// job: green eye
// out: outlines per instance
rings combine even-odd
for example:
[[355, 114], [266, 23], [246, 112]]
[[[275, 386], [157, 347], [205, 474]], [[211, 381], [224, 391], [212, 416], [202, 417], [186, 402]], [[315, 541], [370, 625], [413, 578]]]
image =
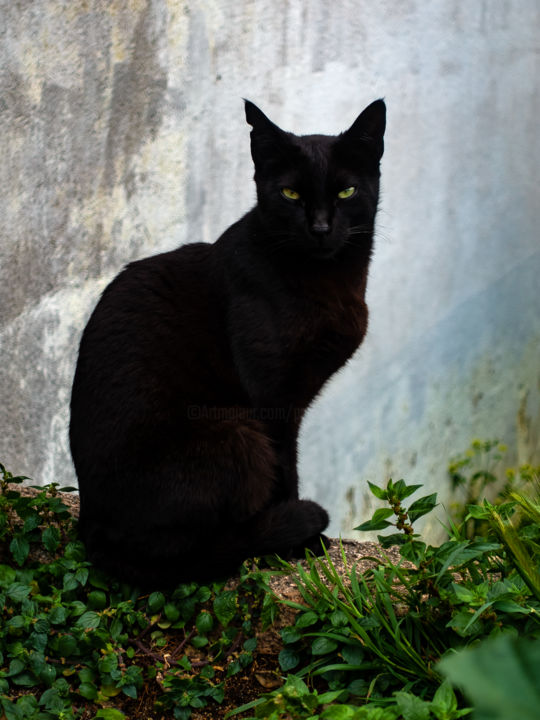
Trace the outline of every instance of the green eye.
[[281, 191], [282, 195], [287, 199], [295, 201], [300, 199], [300, 194], [296, 191], [290, 188], [286, 187], [285, 187], [281, 189]]
[[356, 191], [356, 187], [354, 185], [343, 190], [338, 193], [338, 198], [342, 199], [346, 199], [350, 198], [354, 195]]

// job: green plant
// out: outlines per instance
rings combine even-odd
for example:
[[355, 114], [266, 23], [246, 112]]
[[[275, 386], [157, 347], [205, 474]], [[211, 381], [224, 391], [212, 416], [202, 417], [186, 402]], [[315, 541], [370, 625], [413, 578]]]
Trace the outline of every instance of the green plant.
[[466, 451], [452, 460], [448, 466], [448, 473], [456, 499], [450, 506], [450, 512], [454, 523], [462, 526], [465, 536], [469, 538], [485, 535], [491, 530], [486, 518], [469, 513], [469, 506], [479, 505], [485, 498], [495, 506], [506, 502], [512, 493], [528, 493], [540, 474], [540, 466], [525, 464], [516, 469], [510, 467], [502, 474], [500, 465], [507, 448], [497, 440], [484, 441], [475, 439]]
[[[357, 529], [368, 531], [395, 528], [396, 532], [378, 539], [383, 547], [398, 545], [401, 557], [400, 562], [374, 560], [374, 567], [361, 575], [354, 566], [339, 574], [329, 557], [317, 558], [307, 554], [307, 570], [298, 564], [296, 581], [303, 600], [299, 603], [285, 602], [298, 611], [295, 624], [282, 630], [283, 649], [279, 657], [282, 670], [306, 681], [309, 692], [290, 679], [288, 686], [250, 704], [257, 717], [310, 717], [372, 717], [367, 712], [387, 712], [383, 717], [427, 720], [432, 717], [448, 719], [466, 715], [471, 709], [444, 684], [437, 662], [446, 655], [489, 636], [510, 631], [532, 636], [539, 631], [539, 605], [531, 589], [516, 569], [497, 536], [477, 539], [467, 539], [462, 528], [452, 525], [452, 537], [440, 546], [430, 546], [414, 531], [414, 523], [436, 506], [436, 494], [427, 495], [407, 505], [406, 501], [420, 486], [390, 480], [385, 489], [369, 484], [372, 493], [390, 506], [376, 510], [371, 519]], [[293, 714], [293, 703], [300, 692], [303, 714]], [[295, 568], [284, 565], [290, 573]]]
[[469, 516], [484, 521], [490, 529], [499, 539], [506, 552], [506, 556], [536, 599], [540, 602], [540, 573], [539, 569], [540, 547], [540, 493], [537, 488], [536, 495], [527, 496], [518, 492], [511, 492], [507, 501], [496, 507], [485, 499], [481, 505], [468, 506]]
[[278, 690], [268, 694], [229, 713], [225, 717], [230, 718], [241, 712], [253, 709], [256, 714], [245, 720], [288, 720], [293, 717], [297, 720], [398, 720], [403, 717], [407, 720], [456, 720], [470, 713], [471, 709], [458, 710], [456, 695], [448, 682], [442, 683], [431, 701], [423, 700], [412, 693], [403, 691], [395, 693], [394, 697], [383, 706], [372, 704], [360, 706], [340, 701], [348, 697], [347, 691], [339, 690], [320, 693], [315, 689], [311, 689], [297, 676], [289, 675], [284, 685]]
[[521, 720], [537, 720], [540, 704], [540, 639], [518, 638], [510, 634], [504, 634], [473, 647], [450, 655], [441, 661], [440, 669], [456, 685], [462, 688], [475, 705], [475, 720], [507, 720], [512, 717]]
[[[373, 558], [373, 567], [363, 574], [348, 565], [342, 548], [345, 573], [337, 571], [328, 554], [321, 558], [307, 554], [307, 567], [281, 563], [281, 567], [295, 578], [302, 601], [282, 601], [296, 611], [295, 623], [281, 630], [280, 664], [286, 684], [229, 713], [229, 717], [252, 711], [255, 718], [278, 720], [456, 720], [472, 711], [464, 696], [452, 689], [445, 674], [471, 698], [480, 720], [490, 717], [490, 655], [508, 660], [507, 678], [500, 675], [501, 694], [512, 692], [508, 681], [537, 659], [537, 645], [522, 644], [522, 639], [540, 637], [540, 499], [534, 467], [509, 475], [508, 491], [493, 504], [486, 500], [468, 505], [461, 524], [449, 523], [450, 538], [440, 546], [427, 545], [415, 530], [415, 522], [437, 505], [435, 493], [409, 503], [409, 498], [422, 486], [390, 481], [384, 489], [370, 483], [371, 492], [385, 504], [359, 530], [391, 530], [391, 534], [378, 537], [383, 548], [398, 546], [400, 561]], [[25, 478], [13, 476], [0, 464], [0, 711], [7, 720], [75, 720], [81, 716], [114, 720], [133, 716], [143, 699], [150, 714], [155, 706], [165, 716], [187, 720], [193, 711], [223, 700], [227, 680], [249, 667], [256, 649], [256, 626], [262, 618], [272, 623], [278, 607], [258, 566], [245, 563], [237, 588], [221, 583], [180, 585], [171, 592], [141, 595], [137, 589], [111, 580], [88, 563], [73, 520], [62, 499], [63, 491], [53, 485], [28, 495], [16, 489]], [[539, 690], [530, 677], [519, 717], [528, 720]], [[476, 660], [483, 695], [466, 685]], [[468, 538], [465, 525], [472, 519], [481, 523], [483, 537]], [[510, 717], [509, 698], [500, 700], [506, 711], [492, 717]], [[493, 639], [501, 643], [481, 649]]]
[[87, 561], [83, 545], [77, 539], [76, 524], [62, 500], [63, 492], [55, 485], [37, 489], [31, 496], [16, 489], [26, 478], [13, 476], [0, 464], [0, 707], [7, 720], [75, 720], [90, 706], [98, 719], [115, 720], [126, 716], [122, 710], [109, 707], [112, 701], [128, 711], [144, 688], [162, 709], [183, 720], [190, 717], [192, 709], [223, 700], [224, 682], [251, 662], [255, 647], [254, 624], [263, 612], [271, 616], [273, 610], [270, 596], [264, 590], [262, 574], [245, 566], [237, 589], [228, 589], [223, 582], [208, 585], [182, 584], [170, 593], [155, 592], [142, 596], [137, 589], [111, 580]]

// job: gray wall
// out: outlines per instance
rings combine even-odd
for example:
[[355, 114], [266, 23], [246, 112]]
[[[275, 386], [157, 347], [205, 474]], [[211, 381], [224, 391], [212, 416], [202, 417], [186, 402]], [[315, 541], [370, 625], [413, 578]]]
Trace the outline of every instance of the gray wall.
[[255, 202], [247, 127], [240, 97], [252, 98], [281, 126], [296, 132], [337, 132], [347, 128], [367, 103], [383, 95], [387, 100], [389, 120], [376, 248], [369, 285], [370, 333], [354, 359], [329, 385], [306, 419], [301, 446], [301, 471], [305, 493], [328, 505], [333, 517], [332, 531], [347, 534], [368, 512], [365, 482], [401, 476], [447, 493], [445, 462], [476, 436], [505, 438], [513, 459], [538, 459], [540, 369], [539, 228], [540, 7], [536, 0], [433, 0], [340, 1], [200, 0], [4, 1], [0, 1], [0, 204], [0, 461], [40, 482], [74, 483], [67, 442], [69, 392], [79, 334], [104, 285], [130, 260], [198, 240], [211, 241]]

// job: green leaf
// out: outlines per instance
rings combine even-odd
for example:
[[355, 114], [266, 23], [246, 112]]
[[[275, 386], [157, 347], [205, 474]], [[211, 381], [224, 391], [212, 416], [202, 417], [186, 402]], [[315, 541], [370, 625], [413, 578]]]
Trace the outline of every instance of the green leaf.
[[61, 657], [69, 657], [75, 653], [78, 647], [76, 639], [71, 635], [64, 635], [59, 638], [58, 643], [58, 650]]
[[42, 541], [45, 547], [51, 554], [55, 552], [60, 543], [60, 533], [58, 528], [54, 526], [50, 526], [45, 528], [42, 534]]
[[237, 593], [234, 591], [225, 591], [216, 596], [213, 605], [214, 613], [221, 624], [225, 627], [229, 624], [236, 614], [237, 608]]
[[191, 639], [191, 643], [194, 647], [199, 648], [205, 647], [208, 643], [209, 642], [207, 637], [206, 636], [202, 636], [196, 635]]
[[359, 665], [363, 662], [364, 658], [364, 650], [358, 645], [346, 645], [341, 649], [341, 654], [343, 658], [348, 664], [353, 665]]
[[99, 659], [97, 663], [99, 672], [105, 675], [114, 673], [118, 666], [118, 657], [112, 651]]
[[125, 720], [126, 717], [124, 713], [119, 710], [112, 708], [101, 708], [96, 714], [93, 719], [94, 720], [100, 719], [105, 720]]
[[148, 608], [151, 613], [157, 613], [162, 609], [165, 604], [165, 595], [161, 592], [154, 592], [149, 595], [148, 601]]
[[416, 696], [411, 693], [399, 691], [395, 693], [396, 702], [403, 717], [403, 720], [429, 720], [430, 714], [429, 703]]
[[52, 665], [46, 664], [41, 670], [38, 675], [42, 683], [49, 686], [53, 683], [56, 678], [56, 669]]
[[[81, 541], [74, 541], [68, 543], [65, 548], [64, 554], [65, 558], [73, 561], [80, 562], [85, 560], [86, 554], [85, 547]], [[101, 574], [98, 570], [97, 573], [99, 575]]]
[[318, 695], [318, 704], [321, 705], [333, 703], [339, 698], [339, 696], [344, 694], [344, 689], [338, 689], [340, 690], [329, 691]]
[[18, 675], [11, 677], [11, 682], [16, 685], [24, 687], [31, 687], [35, 686], [39, 684], [39, 682], [36, 678], [33, 673], [27, 672], [23, 672]]
[[437, 666], [452, 682], [462, 688], [474, 704], [476, 720], [507, 720], [512, 717], [521, 720], [537, 720], [540, 703], [540, 674], [536, 671], [540, 665], [540, 639], [533, 640], [518, 638], [506, 634], [485, 641], [473, 648], [468, 648], [443, 659]]
[[368, 481], [368, 485], [371, 491], [374, 496], [381, 500], [386, 500], [388, 497], [388, 493], [386, 489], [379, 488], [379, 487]]
[[369, 686], [367, 681], [363, 678], [357, 678], [347, 685], [347, 691], [353, 695], [360, 696], [366, 696], [368, 691]]
[[68, 592], [75, 590], [80, 585], [76, 579], [74, 574], [68, 571], [63, 578], [63, 591]]
[[95, 684], [91, 682], [84, 682], [79, 686], [78, 690], [79, 694], [83, 696], [86, 700], [95, 700], [98, 696], [98, 692], [97, 688]]
[[471, 518], [482, 520], [487, 520], [491, 517], [491, 513], [489, 508], [479, 505], [467, 505], [467, 514], [464, 521], [466, 521]]
[[304, 681], [295, 675], [291, 675], [287, 677], [285, 685], [281, 689], [285, 697], [300, 698], [310, 695], [310, 690]]
[[173, 603], [166, 603], [163, 609], [166, 617], [170, 622], [175, 623], [180, 617], [180, 611], [178, 607]]
[[432, 511], [437, 504], [437, 492], [418, 499], [408, 508], [407, 512], [410, 522], [412, 523], [424, 515]]
[[39, 699], [39, 705], [43, 707], [53, 715], [53, 717], [61, 717], [61, 714], [65, 707], [64, 701], [60, 695], [56, 686], [58, 681], [56, 681], [53, 686], [44, 692]]
[[19, 659], [13, 659], [10, 663], [8, 671], [5, 675], [7, 677], [11, 677], [16, 675], [22, 672], [25, 666], [24, 662]]
[[253, 638], [248, 638], [243, 644], [243, 648], [247, 653], [252, 652], [256, 649], [257, 645], [257, 638], [255, 637]]
[[87, 582], [89, 575], [89, 570], [86, 566], [78, 569], [75, 573], [75, 579], [81, 586], [85, 586]]
[[[355, 530], [363, 532], [383, 530], [393, 524], [385, 520], [375, 520], [373, 516], [373, 518], [369, 520], [354, 528]], [[390, 510], [390, 511], [392, 515], [392, 511]]]
[[447, 718], [453, 718], [457, 709], [457, 700], [453, 689], [449, 681], [445, 680], [439, 687], [436, 692], [430, 705], [430, 709], [435, 715], [438, 720], [447, 720]]
[[26, 624], [24, 619], [21, 615], [12, 616], [8, 621], [6, 625], [8, 628], [16, 630], [21, 628]]
[[298, 630], [292, 627], [286, 627], [282, 629], [280, 634], [284, 644], [291, 644], [296, 642], [301, 639], [302, 635], [298, 631]]
[[64, 606], [59, 605], [51, 608], [48, 617], [51, 624], [63, 624], [66, 620], [67, 615], [66, 610]]
[[214, 625], [214, 621], [212, 615], [207, 611], [202, 611], [197, 617], [195, 623], [197, 630], [200, 634], [205, 634], [211, 631]]
[[6, 588], [13, 583], [16, 577], [16, 572], [11, 566], [5, 565], [0, 564], [0, 587]]
[[41, 519], [39, 513], [33, 512], [25, 518], [23, 526], [23, 533], [29, 533], [41, 524]]
[[394, 533], [384, 536], [378, 534], [378, 540], [383, 548], [387, 548], [396, 545], [402, 545], [408, 542], [408, 536], [403, 533]]
[[375, 511], [372, 516], [371, 520], [374, 522], [378, 522], [386, 519], [392, 516], [394, 512], [392, 508], [380, 508]]
[[334, 704], [324, 710], [320, 716], [321, 720], [354, 720], [361, 717], [358, 708], [348, 705], [342, 705]]
[[330, 616], [330, 620], [333, 627], [344, 627], [348, 625], [349, 621], [347, 615], [343, 611], [339, 610], [335, 610]]
[[311, 611], [307, 611], [298, 616], [296, 620], [295, 626], [298, 628], [305, 628], [313, 625], [319, 621], [319, 616], [315, 612]]
[[87, 611], [80, 616], [77, 621], [76, 624], [77, 627], [81, 627], [85, 629], [94, 629], [98, 627], [100, 623], [100, 616], [96, 612], [92, 611]]
[[498, 611], [507, 613], [512, 614], [529, 614], [532, 612], [532, 608], [523, 607], [516, 602], [511, 600], [500, 600], [502, 601], [497, 601], [493, 604], [493, 608]]
[[22, 536], [15, 536], [10, 543], [9, 547], [14, 559], [19, 566], [23, 565], [28, 555], [30, 547], [28, 540]]
[[395, 496], [401, 501], [405, 499], [411, 495], [417, 490], [423, 486], [421, 484], [407, 485], [403, 479], [401, 479], [395, 484], [393, 492]]
[[78, 617], [85, 612], [87, 608], [86, 604], [81, 601], [77, 601], [70, 602], [70, 615], [74, 617]]
[[104, 609], [107, 605], [107, 597], [104, 591], [99, 590], [95, 590], [88, 594], [88, 607], [93, 610], [100, 610]]
[[118, 641], [119, 637], [122, 633], [124, 626], [122, 620], [117, 615], [113, 620], [110, 626], [110, 633], [113, 640]]
[[414, 540], [404, 543], [400, 548], [400, 553], [402, 557], [416, 564], [420, 564], [424, 558], [426, 550], [426, 544], [421, 541]]
[[137, 688], [132, 684], [128, 685], [126, 685], [122, 686], [122, 692], [128, 697], [135, 699], [137, 698]]
[[317, 637], [312, 644], [311, 651], [313, 655], [323, 655], [327, 654], [336, 650], [338, 646], [336, 642], [326, 637]]
[[30, 587], [24, 584], [15, 582], [10, 585], [7, 590], [7, 595], [12, 601], [21, 603], [29, 594], [30, 592]]
[[278, 658], [280, 666], [283, 672], [288, 672], [293, 669], [299, 664], [300, 660], [299, 654], [295, 651], [288, 648], [286, 648], [280, 651]]
[[482, 629], [482, 625], [481, 621], [477, 619], [470, 623], [474, 616], [472, 612], [467, 609], [464, 609], [457, 613], [448, 621], [447, 626], [452, 628], [457, 633], [461, 636], [464, 637], [472, 636], [478, 634]]
[[78, 676], [81, 683], [93, 683], [95, 676], [95, 672], [88, 667], [84, 667], [78, 672]]
[[212, 597], [212, 593], [209, 587], [205, 586], [200, 586], [196, 592], [196, 598], [198, 602], [202, 604], [208, 601]]
[[456, 583], [452, 583], [451, 588], [455, 594], [456, 598], [461, 602], [467, 604], [473, 603], [477, 596], [472, 590]]

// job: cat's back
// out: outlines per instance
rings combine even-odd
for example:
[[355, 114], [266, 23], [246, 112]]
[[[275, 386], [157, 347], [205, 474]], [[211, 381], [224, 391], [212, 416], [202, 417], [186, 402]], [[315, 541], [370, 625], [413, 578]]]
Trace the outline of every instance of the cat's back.
[[223, 307], [220, 274], [213, 245], [202, 243], [184, 245], [176, 250], [132, 262], [107, 286], [95, 308], [82, 335], [71, 400], [72, 420], [72, 435], [93, 429], [98, 433], [109, 415], [118, 415], [118, 407], [139, 417], [159, 411], [164, 413], [174, 397], [184, 396], [190, 385], [194, 386], [195, 373], [205, 374], [203, 363], [217, 356], [208, 349], [220, 345]]
[[80, 358], [88, 352], [94, 354], [99, 347], [105, 345], [107, 357], [115, 356], [115, 349], [121, 345], [120, 341], [131, 342], [131, 354], [150, 348], [160, 336], [181, 331], [182, 324], [195, 322], [195, 314], [208, 312], [220, 290], [220, 282], [216, 276], [213, 246], [205, 243], [196, 243], [186, 245], [174, 250], [130, 263], [106, 287], [89, 320], [81, 339]]

